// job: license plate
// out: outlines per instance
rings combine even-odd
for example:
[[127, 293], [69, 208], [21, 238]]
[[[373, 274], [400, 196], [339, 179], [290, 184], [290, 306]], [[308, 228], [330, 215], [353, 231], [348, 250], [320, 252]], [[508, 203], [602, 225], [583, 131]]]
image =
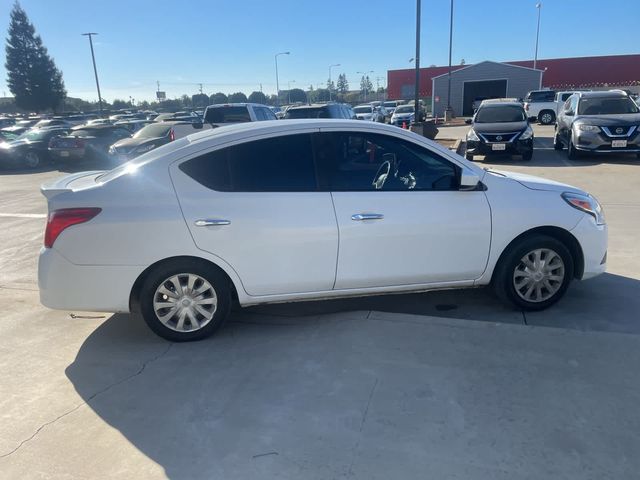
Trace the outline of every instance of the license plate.
[[613, 140], [612, 143], [612, 147], [615, 148], [626, 148], [627, 146], [627, 140]]
[[498, 144], [492, 144], [492, 150], [495, 151], [502, 151], [506, 150], [506, 144], [500, 143]]
[[68, 157], [70, 155], [68, 151], [60, 151], [59, 154], [62, 157]]

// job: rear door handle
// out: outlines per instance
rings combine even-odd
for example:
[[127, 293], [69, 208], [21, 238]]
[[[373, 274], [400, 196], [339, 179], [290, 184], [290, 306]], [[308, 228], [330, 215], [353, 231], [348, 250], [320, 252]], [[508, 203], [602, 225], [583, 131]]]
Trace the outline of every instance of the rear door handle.
[[230, 225], [231, 222], [229, 220], [221, 219], [201, 219], [194, 222], [195, 226], [201, 227], [206, 226], [219, 226]]
[[362, 213], [358, 213], [360, 214], [352, 214], [351, 219], [355, 221], [374, 220], [380, 220], [384, 218], [383, 214], [370, 213], [372, 214]]

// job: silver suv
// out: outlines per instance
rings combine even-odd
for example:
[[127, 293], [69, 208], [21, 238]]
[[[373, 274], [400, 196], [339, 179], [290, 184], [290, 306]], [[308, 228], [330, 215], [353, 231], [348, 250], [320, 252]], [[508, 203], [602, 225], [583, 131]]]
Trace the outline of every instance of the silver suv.
[[577, 92], [570, 96], [560, 110], [557, 119], [554, 137], [554, 149], [560, 150], [566, 147], [568, 157], [575, 160], [581, 152], [600, 153], [636, 153], [640, 159], [640, 110], [637, 104], [623, 90], [610, 90], [612, 91]]

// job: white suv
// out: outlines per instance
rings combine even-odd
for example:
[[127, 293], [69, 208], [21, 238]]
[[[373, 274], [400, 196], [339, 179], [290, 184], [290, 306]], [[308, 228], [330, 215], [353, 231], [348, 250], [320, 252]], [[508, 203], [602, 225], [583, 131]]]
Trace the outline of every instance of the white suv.
[[324, 119], [320, 120], [286, 120], [237, 125], [202, 132], [171, 142], [111, 171], [75, 173], [42, 186], [49, 210], [44, 246], [39, 257], [39, 283], [41, 303], [52, 308], [115, 312], [140, 311], [152, 331], [173, 341], [196, 340], [210, 335], [224, 323], [233, 301], [243, 305], [449, 288], [492, 285], [500, 297], [520, 308], [540, 310], [561, 298], [572, 279], [587, 279], [606, 270], [607, 229], [599, 202], [582, 190], [545, 179], [520, 174], [487, 171], [416, 133], [373, 122]]

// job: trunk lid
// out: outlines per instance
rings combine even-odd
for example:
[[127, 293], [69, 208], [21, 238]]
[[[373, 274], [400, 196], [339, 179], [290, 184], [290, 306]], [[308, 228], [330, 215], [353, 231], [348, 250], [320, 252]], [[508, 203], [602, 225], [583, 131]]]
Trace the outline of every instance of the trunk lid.
[[98, 185], [95, 179], [106, 171], [88, 171], [86, 172], [80, 172], [68, 175], [46, 182], [41, 185], [41, 193], [49, 200], [62, 193], [76, 191], [94, 187]]

